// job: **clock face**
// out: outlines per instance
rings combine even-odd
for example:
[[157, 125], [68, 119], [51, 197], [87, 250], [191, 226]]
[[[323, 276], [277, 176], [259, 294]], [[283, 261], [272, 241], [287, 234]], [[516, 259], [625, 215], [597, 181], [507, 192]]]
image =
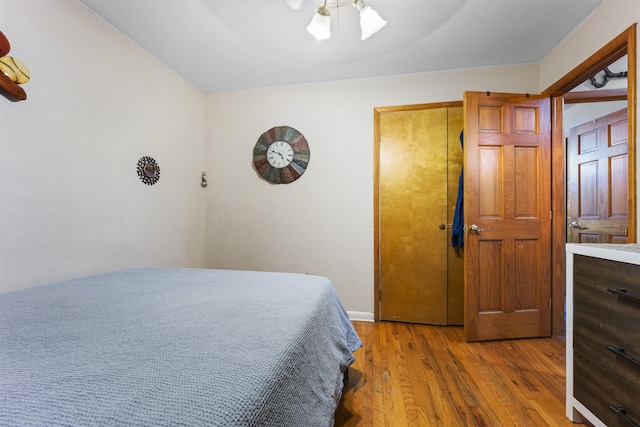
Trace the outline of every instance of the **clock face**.
[[287, 166], [291, 163], [293, 159], [294, 153], [293, 149], [290, 144], [285, 141], [279, 140], [272, 143], [267, 150], [267, 159], [269, 163], [272, 166], [276, 168], [283, 168]]
[[308, 165], [310, 157], [310, 150], [306, 138], [297, 130], [288, 126], [277, 126], [262, 134], [255, 145], [253, 153], [253, 166], [260, 177], [266, 181], [275, 184], [288, 184], [298, 179], [305, 171]]

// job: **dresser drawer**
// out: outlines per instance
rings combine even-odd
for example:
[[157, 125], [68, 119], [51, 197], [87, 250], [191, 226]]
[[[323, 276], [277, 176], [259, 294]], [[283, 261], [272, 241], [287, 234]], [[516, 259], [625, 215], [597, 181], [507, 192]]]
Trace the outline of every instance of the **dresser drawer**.
[[640, 360], [640, 301], [640, 266], [576, 255], [574, 259], [574, 351], [601, 353], [608, 357], [607, 345], [623, 349], [628, 356]]
[[[573, 286], [573, 396], [609, 427], [640, 425], [640, 266], [636, 265], [579, 255], [574, 255]], [[612, 408], [624, 408], [624, 412], [615, 412]]]
[[[574, 396], [597, 417], [609, 427], [629, 427], [635, 424], [640, 426], [640, 370], [636, 377], [628, 381], [620, 379], [619, 375], [613, 375], [608, 371], [604, 370], [601, 365], [594, 362], [580, 353], [574, 352]], [[609, 407], [624, 408], [624, 416], [618, 414]]]
[[618, 303], [615, 296], [590, 291], [576, 292], [574, 299], [574, 351], [612, 355], [611, 351], [606, 348], [610, 346], [623, 350], [630, 358], [640, 361], [640, 322], [640, 310]]
[[618, 287], [626, 288], [630, 292], [640, 296], [640, 265], [631, 264], [615, 261], [581, 255], [574, 255], [574, 282], [579, 281], [578, 277], [584, 279], [605, 290]]

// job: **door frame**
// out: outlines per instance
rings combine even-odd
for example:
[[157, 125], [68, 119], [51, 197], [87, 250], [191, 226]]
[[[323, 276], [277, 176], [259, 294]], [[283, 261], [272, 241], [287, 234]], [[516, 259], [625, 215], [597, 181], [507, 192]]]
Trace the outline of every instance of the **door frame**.
[[380, 172], [379, 168], [380, 160], [380, 145], [381, 139], [379, 122], [381, 114], [390, 112], [409, 111], [428, 109], [456, 107], [462, 107], [463, 101], [457, 101], [404, 105], [398, 106], [376, 107], [374, 109], [374, 192], [373, 196], [374, 200], [374, 321], [381, 321], [381, 313], [380, 266], [380, 248], [379, 235], [380, 231], [379, 194], [379, 186]]
[[566, 198], [565, 189], [566, 163], [565, 144], [562, 124], [564, 95], [617, 60], [627, 54], [628, 85], [627, 90], [628, 138], [628, 149], [629, 175], [628, 184], [629, 200], [628, 212], [629, 218], [629, 243], [636, 243], [637, 224], [636, 211], [637, 207], [636, 176], [636, 121], [637, 117], [636, 102], [636, 57], [637, 53], [636, 40], [636, 23], [627, 29], [548, 88], [541, 93], [551, 98], [552, 140], [551, 144], [552, 156], [552, 225], [552, 335], [564, 335], [565, 258], [566, 226]]

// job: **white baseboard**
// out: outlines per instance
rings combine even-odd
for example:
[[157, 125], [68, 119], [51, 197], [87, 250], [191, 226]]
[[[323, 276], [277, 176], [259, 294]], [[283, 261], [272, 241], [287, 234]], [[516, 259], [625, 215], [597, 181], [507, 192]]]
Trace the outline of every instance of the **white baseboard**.
[[348, 311], [347, 313], [349, 316], [350, 320], [354, 321], [373, 322], [374, 322], [374, 314], [369, 312], [362, 312]]

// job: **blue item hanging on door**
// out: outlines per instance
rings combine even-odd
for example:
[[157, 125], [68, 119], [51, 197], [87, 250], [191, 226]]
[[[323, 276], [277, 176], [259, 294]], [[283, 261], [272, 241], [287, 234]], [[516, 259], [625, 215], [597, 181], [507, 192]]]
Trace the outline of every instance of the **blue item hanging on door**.
[[[464, 168], [462, 168], [459, 179], [458, 192], [455, 211], [452, 226], [452, 233], [451, 240], [453, 248], [462, 248], [464, 243], [464, 214], [463, 193], [464, 195], [463, 186]], [[463, 131], [460, 132], [460, 142], [463, 149]]]

